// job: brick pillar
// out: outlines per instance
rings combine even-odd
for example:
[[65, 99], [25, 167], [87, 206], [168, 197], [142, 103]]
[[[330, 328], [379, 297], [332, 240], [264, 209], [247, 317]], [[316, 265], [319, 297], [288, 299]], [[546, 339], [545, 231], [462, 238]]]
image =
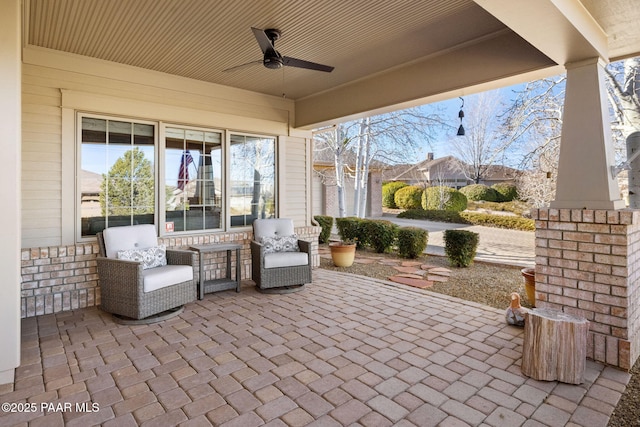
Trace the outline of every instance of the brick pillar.
[[591, 322], [588, 342], [587, 357], [629, 371], [640, 354], [640, 211], [636, 210], [543, 209], [531, 211], [536, 223], [536, 289], [537, 307], [555, 309], [587, 318]]

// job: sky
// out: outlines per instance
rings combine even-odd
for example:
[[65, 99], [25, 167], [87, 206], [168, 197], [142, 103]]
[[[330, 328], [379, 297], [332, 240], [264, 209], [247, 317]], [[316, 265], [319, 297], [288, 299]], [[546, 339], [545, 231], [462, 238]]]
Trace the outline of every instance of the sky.
[[[429, 152], [433, 152], [435, 158], [444, 157], [450, 155], [455, 155], [450, 143], [450, 139], [457, 137], [456, 133], [461, 121], [458, 116], [462, 103], [461, 98], [454, 98], [445, 101], [441, 101], [436, 103], [428, 104], [429, 107], [433, 106], [441, 110], [441, 115], [452, 128], [447, 131], [439, 131], [434, 143], [432, 143], [430, 147], [427, 143], [423, 144], [419, 150], [419, 160], [424, 159]], [[512, 97], [514, 92], [523, 88], [524, 83], [490, 91], [500, 93], [504, 98], [506, 103]], [[468, 107], [479, 94], [473, 94], [463, 97], [466, 106], [463, 110], [465, 113], [462, 123], [464, 127], [468, 128], [468, 118], [469, 112]]]

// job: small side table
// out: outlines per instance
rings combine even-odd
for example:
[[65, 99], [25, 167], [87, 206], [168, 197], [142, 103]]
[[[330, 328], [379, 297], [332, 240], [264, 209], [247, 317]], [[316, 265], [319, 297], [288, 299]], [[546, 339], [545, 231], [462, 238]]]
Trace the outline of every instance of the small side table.
[[[232, 243], [220, 243], [222, 244], [199, 245], [189, 247], [199, 253], [199, 271], [198, 294], [198, 299], [203, 299], [205, 293], [209, 293], [236, 288], [236, 292], [240, 292], [241, 270], [241, 258], [240, 251], [243, 245]], [[226, 277], [219, 279], [204, 280], [204, 256], [208, 253], [219, 252], [222, 251], [227, 251], [227, 260]], [[232, 277], [231, 270], [232, 252], [235, 251], [236, 261], [236, 268], [235, 281]]]

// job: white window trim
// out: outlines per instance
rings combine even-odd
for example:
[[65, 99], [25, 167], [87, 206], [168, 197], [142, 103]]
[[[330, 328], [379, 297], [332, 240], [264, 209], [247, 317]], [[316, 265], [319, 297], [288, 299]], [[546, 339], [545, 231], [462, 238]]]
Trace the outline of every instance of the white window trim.
[[114, 116], [101, 114], [96, 114], [78, 111], [75, 115], [75, 153], [74, 172], [75, 176], [74, 195], [74, 201], [73, 206], [75, 206], [73, 218], [75, 225], [75, 241], [81, 243], [95, 241], [95, 236], [82, 236], [81, 198], [82, 200], [81, 180], [82, 160], [81, 156], [82, 146], [82, 117], [88, 117], [113, 121], [119, 121], [149, 125], [154, 126], [154, 179], [156, 184], [155, 188], [156, 196], [156, 205], [154, 209], [154, 223], [157, 227], [159, 217], [158, 208], [158, 196], [159, 190], [157, 184], [159, 180], [159, 149], [158, 132], [159, 122], [140, 119], [129, 117]]
[[201, 234], [220, 233], [228, 230], [227, 224], [228, 224], [226, 212], [228, 204], [226, 196], [222, 198], [221, 215], [221, 224], [220, 228], [201, 230], [192, 230], [173, 232], [166, 232], [166, 213], [165, 209], [166, 201], [166, 192], [165, 188], [166, 182], [165, 158], [166, 150], [166, 128], [174, 128], [207, 132], [217, 132], [221, 134], [222, 150], [222, 175], [223, 183], [222, 188], [225, 194], [228, 194], [226, 173], [228, 169], [227, 153], [228, 149], [227, 139], [228, 131], [210, 127], [205, 127], [179, 124], [168, 122], [159, 122], [159, 149], [160, 153], [159, 166], [160, 164], [158, 181], [162, 180], [162, 191], [159, 191], [158, 202], [162, 209], [158, 209], [161, 214], [158, 219], [159, 236], [163, 237], [197, 235]]
[[[159, 237], [183, 236], [231, 232], [243, 232], [252, 230], [252, 225], [231, 227], [230, 194], [230, 147], [232, 135], [269, 139], [274, 139], [274, 190], [275, 216], [278, 218], [281, 204], [279, 187], [280, 171], [279, 162], [281, 145], [279, 136], [266, 133], [254, 133], [161, 121], [155, 121], [133, 117], [92, 113], [63, 107], [63, 135], [74, 135], [73, 138], [63, 138], [63, 144], [74, 147], [74, 150], [62, 150], [74, 154], [63, 160], [63, 163], [73, 164], [73, 168], [63, 168], [63, 182], [74, 183], [69, 187], [75, 190], [63, 195], [63, 201], [68, 201], [67, 206], [72, 206], [67, 215], [63, 215], [63, 230], [68, 230], [62, 236], [73, 236], [74, 241], [66, 244], [85, 243], [95, 241], [95, 236], [82, 236], [81, 200], [82, 140], [82, 117], [88, 117], [116, 121], [132, 122], [154, 126], [154, 170], [156, 205], [154, 211], [154, 222]], [[167, 233], [165, 213], [166, 193], [165, 189], [166, 131], [167, 127], [221, 133], [223, 142], [222, 151], [222, 173], [224, 194], [221, 209], [221, 228], [207, 230], [193, 230]]]
[[[245, 136], [259, 138], [274, 138], [274, 190], [275, 218], [279, 217], [280, 202], [279, 197], [279, 179], [280, 173], [279, 166], [279, 154], [280, 138], [275, 135], [252, 133], [243, 132], [239, 131], [227, 130], [225, 143], [226, 145], [225, 165], [227, 166], [225, 169], [225, 206], [230, 206], [231, 180], [230, 173], [230, 155], [231, 135]], [[225, 222], [228, 226], [224, 229], [228, 232], [238, 232], [248, 231], [253, 229], [253, 225], [231, 227], [231, 212], [230, 208], [225, 211]]]

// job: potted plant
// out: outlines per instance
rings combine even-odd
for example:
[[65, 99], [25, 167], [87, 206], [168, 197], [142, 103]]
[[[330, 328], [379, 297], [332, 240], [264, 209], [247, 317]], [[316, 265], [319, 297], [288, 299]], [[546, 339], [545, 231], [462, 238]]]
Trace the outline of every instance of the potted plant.
[[355, 258], [355, 254], [357, 242], [353, 240], [342, 240], [338, 241], [330, 242], [329, 246], [333, 262], [335, 266], [340, 267], [350, 267], [353, 263]]
[[525, 289], [527, 296], [527, 298], [533, 307], [535, 307], [535, 268], [522, 268], [521, 273], [525, 282]]

